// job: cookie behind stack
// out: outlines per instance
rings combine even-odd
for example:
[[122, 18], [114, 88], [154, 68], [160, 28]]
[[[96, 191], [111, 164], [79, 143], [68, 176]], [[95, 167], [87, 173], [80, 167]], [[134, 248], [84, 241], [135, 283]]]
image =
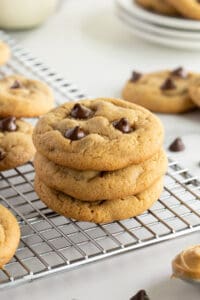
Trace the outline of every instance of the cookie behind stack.
[[145, 211], [159, 198], [163, 188], [163, 176], [166, 170], [167, 162], [165, 153], [162, 149], [163, 135], [163, 129], [159, 120], [147, 110], [137, 105], [116, 99], [99, 98], [94, 100], [85, 100], [78, 103], [67, 103], [53, 110], [40, 119], [34, 131], [33, 139], [37, 152], [34, 163], [36, 172], [35, 189], [43, 202], [53, 210], [68, 217], [74, 218], [78, 220], [88, 221], [99, 223], [123, 219], [135, 216]]

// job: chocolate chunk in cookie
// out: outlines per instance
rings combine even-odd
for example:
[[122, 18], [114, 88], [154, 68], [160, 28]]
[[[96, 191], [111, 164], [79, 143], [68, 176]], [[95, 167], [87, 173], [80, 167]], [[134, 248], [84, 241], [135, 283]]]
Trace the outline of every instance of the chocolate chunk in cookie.
[[3, 160], [5, 157], [6, 156], [6, 152], [1, 148], [0, 149], [0, 160]]
[[16, 119], [15, 117], [6, 117], [8, 118], [1, 119], [0, 122], [0, 130], [3, 131], [7, 131], [12, 132], [10, 131], [15, 131], [17, 130]]
[[137, 82], [142, 76], [142, 74], [138, 72], [134, 71], [132, 72], [132, 76], [130, 80], [132, 82]]
[[138, 291], [136, 295], [135, 295], [129, 300], [150, 300], [150, 299], [147, 294], [145, 290], [141, 290], [139, 291]]
[[176, 89], [176, 85], [175, 84], [171, 78], [167, 78], [163, 83], [160, 88], [162, 89], [160, 90], [169, 90]]
[[123, 133], [129, 133], [133, 131], [133, 129], [130, 125], [129, 121], [125, 118], [121, 118], [120, 120], [117, 120], [112, 123], [115, 128], [119, 130]]
[[182, 78], [187, 78], [188, 74], [188, 72], [182, 67], [181, 67], [174, 69], [171, 73], [172, 75]]
[[79, 119], [86, 119], [92, 116], [93, 112], [93, 111], [85, 106], [82, 105], [78, 103], [76, 104], [75, 104], [71, 111], [70, 115], [74, 118]]
[[16, 79], [10, 87], [10, 89], [17, 89], [22, 88], [22, 84], [17, 80]]
[[169, 147], [169, 150], [173, 152], [179, 152], [184, 150], [185, 148], [185, 144], [184, 146], [183, 142], [181, 138], [176, 138]]
[[66, 131], [64, 135], [67, 138], [74, 141], [77, 140], [79, 140], [85, 137], [86, 135], [86, 134], [83, 129], [78, 126], [76, 126], [76, 127], [68, 129]]

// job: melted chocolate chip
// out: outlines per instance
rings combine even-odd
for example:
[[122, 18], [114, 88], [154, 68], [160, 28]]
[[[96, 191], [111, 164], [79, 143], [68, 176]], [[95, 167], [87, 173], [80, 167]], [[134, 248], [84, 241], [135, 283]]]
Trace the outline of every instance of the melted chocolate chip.
[[187, 71], [183, 68], [182, 67], [178, 67], [180, 68], [177, 68], [171, 72], [172, 75], [182, 78], [186, 78], [188, 75]]
[[12, 89], [17, 89], [22, 87], [21, 83], [17, 80], [16, 79], [10, 87]]
[[129, 121], [125, 118], [121, 118], [120, 120], [117, 120], [112, 123], [114, 127], [124, 133], [129, 133], [133, 131], [133, 130], [130, 125]]
[[105, 177], [104, 176], [106, 173], [106, 171], [101, 171], [99, 176], [101, 177]]
[[150, 300], [150, 299], [147, 294], [145, 290], [141, 290], [139, 291], [138, 291], [136, 295], [135, 295], [131, 298], [129, 299], [132, 300]]
[[176, 89], [176, 86], [171, 78], [167, 78], [161, 86], [160, 89], [163, 90], [169, 90]]
[[134, 71], [132, 72], [132, 76], [130, 80], [132, 82], [137, 82], [142, 76], [142, 74], [138, 72]]
[[76, 127], [68, 129], [66, 131], [64, 134], [65, 137], [71, 140], [79, 140], [85, 137], [86, 135], [86, 134], [83, 129], [78, 126], [76, 126]]
[[78, 103], [74, 105], [73, 109], [72, 109], [70, 114], [73, 118], [82, 119], [86, 119], [90, 117], [93, 113], [92, 110]]
[[15, 117], [6, 117], [8, 118], [0, 119], [0, 130], [3, 131], [8, 131], [10, 132], [15, 131], [17, 130], [16, 119]]
[[184, 146], [183, 142], [181, 138], [176, 138], [169, 147], [169, 150], [173, 152], [179, 152], [184, 150], [185, 148], [185, 144]]
[[4, 159], [6, 155], [6, 153], [1, 147], [0, 149], [0, 161]]

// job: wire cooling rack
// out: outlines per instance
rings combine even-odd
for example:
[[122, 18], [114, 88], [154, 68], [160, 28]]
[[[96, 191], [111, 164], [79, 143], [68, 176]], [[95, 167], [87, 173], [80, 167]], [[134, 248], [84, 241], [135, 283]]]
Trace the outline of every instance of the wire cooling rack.
[[[4, 269], [0, 271], [0, 288], [11, 286], [61, 271], [67, 270], [117, 254], [156, 243], [195, 231], [200, 230], [200, 182], [176, 162], [169, 160], [168, 172], [165, 178], [165, 189], [160, 199], [154, 204], [152, 208], [140, 216], [123, 221], [100, 225], [92, 223], [80, 222], [65, 218], [56, 214], [47, 208], [38, 198], [33, 188], [34, 170], [31, 162], [21, 167], [0, 173], [0, 203], [9, 208], [17, 217], [21, 230], [21, 239], [19, 247], [12, 261], [6, 265]], [[0, 69], [0, 75], [19, 73], [44, 80], [53, 88], [59, 102], [83, 98], [84, 94], [75, 86], [51, 70], [20, 47], [4, 33], [0, 31], [0, 38], [8, 43], [12, 50], [13, 56], [10, 62]]]

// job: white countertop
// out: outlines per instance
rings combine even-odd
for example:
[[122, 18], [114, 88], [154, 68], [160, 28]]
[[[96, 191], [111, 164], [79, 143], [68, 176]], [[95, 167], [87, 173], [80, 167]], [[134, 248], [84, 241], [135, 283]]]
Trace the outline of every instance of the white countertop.
[[[189, 52], [161, 47], [147, 43], [131, 35], [117, 19], [114, 15], [112, 1], [102, 0], [87, 0], [83, 1], [73, 0], [64, 0], [62, 10], [58, 11], [41, 27], [32, 31], [16, 32], [10, 34], [17, 39], [36, 56], [38, 56], [72, 82], [75, 82], [89, 94], [96, 96], [115, 96], [120, 97], [120, 92], [125, 81], [129, 77], [132, 70], [146, 71], [179, 66], [183, 66], [194, 71], [200, 71], [199, 52]], [[0, 297], [4, 300], [13, 299], [18, 300], [32, 299], [98, 300], [127, 300], [142, 288], [147, 290], [152, 300], [189, 300], [199, 300], [199, 288], [179, 281], [170, 279], [171, 272], [170, 263], [174, 256], [185, 247], [199, 242], [199, 232], [184, 237], [134, 251], [83, 267], [79, 269], [55, 275], [50, 278], [42, 279], [26, 285], [0, 292]], [[166, 146], [174, 137], [181, 136], [186, 144], [186, 150], [173, 156], [190, 169], [193, 174], [200, 175], [200, 168], [197, 164], [200, 160], [200, 110], [178, 116], [161, 115], [166, 129]]]

